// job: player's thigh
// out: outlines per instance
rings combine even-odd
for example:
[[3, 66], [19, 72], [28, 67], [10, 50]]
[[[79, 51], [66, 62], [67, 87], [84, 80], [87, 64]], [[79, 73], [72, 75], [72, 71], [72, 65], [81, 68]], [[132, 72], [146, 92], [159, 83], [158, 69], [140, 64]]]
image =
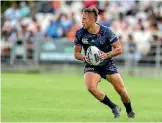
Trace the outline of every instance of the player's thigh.
[[119, 73], [115, 73], [117, 74], [106, 75], [106, 79], [110, 82], [117, 91], [119, 91], [123, 89], [124, 89], [124, 83], [122, 79], [122, 78]]
[[86, 72], [84, 75], [84, 80], [86, 85], [89, 90], [89, 88], [93, 88], [97, 87], [98, 84], [101, 79], [101, 76], [98, 74], [94, 72]]

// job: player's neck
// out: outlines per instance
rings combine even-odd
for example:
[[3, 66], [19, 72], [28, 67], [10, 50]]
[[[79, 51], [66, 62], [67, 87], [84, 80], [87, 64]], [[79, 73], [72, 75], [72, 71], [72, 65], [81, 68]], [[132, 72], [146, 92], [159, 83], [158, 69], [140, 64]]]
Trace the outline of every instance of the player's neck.
[[94, 24], [90, 26], [87, 30], [89, 33], [96, 34], [99, 32], [100, 28], [100, 26], [96, 23], [94, 23]]

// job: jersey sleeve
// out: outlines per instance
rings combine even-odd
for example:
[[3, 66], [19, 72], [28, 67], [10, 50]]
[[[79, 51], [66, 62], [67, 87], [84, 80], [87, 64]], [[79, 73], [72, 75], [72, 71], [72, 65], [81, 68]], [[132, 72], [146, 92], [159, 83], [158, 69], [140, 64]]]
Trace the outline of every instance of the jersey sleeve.
[[82, 46], [81, 37], [81, 35], [79, 31], [77, 31], [74, 38], [74, 45], [78, 46]]
[[119, 40], [118, 39], [118, 38], [112, 30], [113, 29], [109, 28], [107, 30], [107, 43], [111, 44]]

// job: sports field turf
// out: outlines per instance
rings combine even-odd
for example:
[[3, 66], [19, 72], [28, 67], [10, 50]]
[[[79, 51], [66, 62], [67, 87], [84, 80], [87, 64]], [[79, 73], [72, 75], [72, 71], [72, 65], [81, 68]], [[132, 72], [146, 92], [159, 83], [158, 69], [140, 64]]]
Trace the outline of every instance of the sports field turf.
[[158, 121], [162, 121], [162, 78], [154, 79], [152, 78], [124, 77], [125, 84], [131, 97], [132, 103], [137, 116], [135, 119], [129, 119], [127, 118], [123, 104], [121, 102], [119, 97], [111, 85], [104, 80], [102, 80], [99, 86], [109, 97], [119, 105], [122, 109], [121, 117], [118, 119], [114, 119], [110, 109], [105, 106], [98, 101], [92, 96], [87, 91], [83, 81], [83, 75], [63, 74], [62, 75], [56, 74], [31, 74], [9, 73], [2, 73], [1, 90], [1, 99], [2, 103], [1, 108], [1, 121], [12, 122], [10, 121], [17, 122], [56, 122], [56, 121], [60, 122], [64, 121], [69, 122], [118, 122], [120, 121], [125, 122], [129, 121], [130, 122], [144, 121], [147, 122], [151, 121], [155, 122]]

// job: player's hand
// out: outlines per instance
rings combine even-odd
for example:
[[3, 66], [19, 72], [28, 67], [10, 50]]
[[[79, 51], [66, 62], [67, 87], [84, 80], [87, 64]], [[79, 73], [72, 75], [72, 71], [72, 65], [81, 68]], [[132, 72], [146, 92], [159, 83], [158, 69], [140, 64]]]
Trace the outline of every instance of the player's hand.
[[84, 56], [84, 58], [85, 62], [91, 65], [92, 65], [88, 57], [86, 56]]
[[110, 55], [111, 52], [105, 53], [104, 53], [102, 50], [99, 57], [104, 60], [105, 59], [110, 58], [111, 53]]
[[104, 60], [105, 59], [107, 58], [107, 54], [102, 51], [101, 50], [99, 57]]

